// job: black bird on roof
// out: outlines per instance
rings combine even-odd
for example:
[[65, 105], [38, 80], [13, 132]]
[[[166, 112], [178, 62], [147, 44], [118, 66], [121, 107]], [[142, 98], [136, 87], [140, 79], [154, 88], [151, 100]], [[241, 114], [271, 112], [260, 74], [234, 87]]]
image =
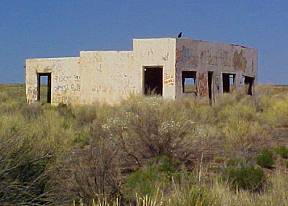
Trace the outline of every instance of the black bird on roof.
[[181, 38], [182, 37], [182, 33], [181, 31], [178, 35], [178, 38]]

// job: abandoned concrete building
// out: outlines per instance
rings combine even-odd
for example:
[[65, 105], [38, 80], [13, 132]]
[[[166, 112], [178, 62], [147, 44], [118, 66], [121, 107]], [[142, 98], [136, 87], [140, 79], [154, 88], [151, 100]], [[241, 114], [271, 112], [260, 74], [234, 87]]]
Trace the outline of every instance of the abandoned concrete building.
[[163, 96], [163, 98], [175, 99], [187, 96], [193, 96], [197, 98], [205, 98], [212, 103], [218, 95], [222, 93], [228, 93], [232, 91], [244, 91], [251, 96], [254, 92], [254, 87], [257, 70], [258, 58], [257, 50], [238, 45], [214, 43], [186, 38], [153, 38], [149, 39], [133, 39], [133, 51], [81, 51], [79, 57], [26, 59], [26, 96], [29, 103], [35, 102], [40, 100], [42, 79], [46, 76], [48, 88], [45, 92], [45, 97], [49, 103], [56, 104], [62, 103], [67, 104], [92, 104], [95, 102], [103, 102], [111, 104], [117, 103], [133, 94], [151, 95], [151, 93]]

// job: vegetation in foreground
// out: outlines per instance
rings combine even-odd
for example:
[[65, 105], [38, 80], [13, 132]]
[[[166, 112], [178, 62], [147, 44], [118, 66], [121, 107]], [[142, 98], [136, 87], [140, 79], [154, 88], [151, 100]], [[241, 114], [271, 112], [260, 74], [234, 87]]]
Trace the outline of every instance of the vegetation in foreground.
[[117, 106], [97, 105], [73, 107], [68, 105], [51, 106], [46, 104], [38, 104], [26, 105], [24, 85], [1, 85], [0, 93], [0, 205], [136, 205], [140, 206], [165, 205], [182, 206], [205, 205], [287, 205], [288, 177], [287, 173], [288, 163], [288, 90], [283, 88], [259, 87], [257, 95], [252, 97], [235, 94], [221, 97], [215, 106], [211, 107], [202, 101], [195, 101], [189, 98], [175, 101], [164, 100], [157, 97], [144, 98], [140, 97], [133, 97]]

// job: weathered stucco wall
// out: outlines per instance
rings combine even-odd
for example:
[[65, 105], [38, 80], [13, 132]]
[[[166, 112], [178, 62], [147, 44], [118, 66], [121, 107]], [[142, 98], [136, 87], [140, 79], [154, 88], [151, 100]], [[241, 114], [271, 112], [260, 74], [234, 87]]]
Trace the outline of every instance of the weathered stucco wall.
[[124, 99], [131, 94], [141, 92], [141, 84], [139, 79], [140, 75], [134, 65], [134, 59], [132, 51], [83, 51], [80, 54], [81, 82], [81, 104], [90, 104], [96, 102], [104, 102], [112, 104], [117, 103]]
[[[37, 101], [37, 73], [51, 73], [51, 104], [63, 103], [68, 104], [91, 104], [97, 102], [103, 102], [111, 104], [118, 103], [132, 94], [144, 94], [144, 73], [145, 68], [156, 69], [162, 68], [163, 72], [162, 85], [162, 97], [173, 99], [180, 97], [193, 95], [193, 93], [183, 93], [182, 82], [182, 71], [197, 71], [196, 78], [197, 82], [197, 96], [208, 96], [208, 71], [213, 71], [213, 94], [223, 93], [222, 72], [236, 74], [235, 84], [236, 88], [240, 88], [243, 83], [243, 75], [251, 77], [256, 77], [257, 67], [257, 50], [235, 45], [212, 43], [189, 39], [163, 38], [157, 38], [155, 39], [133, 39], [133, 51], [84, 51], [80, 52], [80, 57], [60, 58], [27, 59], [26, 63], [26, 92], [28, 103]], [[158, 78], [157, 84], [162, 81]]]
[[103, 102], [113, 104], [118, 103], [132, 94], [143, 94], [144, 90], [143, 79], [144, 79], [143, 72], [145, 67], [163, 67], [163, 98], [175, 98], [175, 58], [176, 40], [174, 39], [160, 38], [162, 39], [133, 39], [133, 51], [83, 51], [80, 53], [81, 99], [81, 104], [90, 104], [96, 102]]
[[79, 104], [80, 96], [80, 83], [79, 62], [79, 58], [75, 57], [71, 57], [67, 58], [52, 58], [30, 59], [26, 60], [26, 91], [27, 101], [30, 103], [37, 101], [37, 73], [51, 73], [51, 103], [54, 104], [64, 103], [67, 104], [71, 103], [75, 104]]
[[140, 75], [136, 77], [138, 79], [135, 81], [140, 81], [142, 88], [141, 94], [143, 94], [144, 67], [163, 67], [163, 97], [166, 98], [175, 99], [175, 64], [176, 52], [175, 54], [176, 46], [176, 38], [158, 38], [156, 39], [133, 39], [133, 51], [135, 63], [135, 67], [140, 73]]
[[182, 71], [197, 71], [197, 91], [199, 96], [208, 96], [208, 71], [213, 71], [213, 87], [212, 89], [214, 94], [223, 93], [222, 77], [222, 73], [231, 73], [236, 75], [236, 88], [240, 88], [243, 83], [243, 75], [252, 77], [256, 77], [258, 59], [257, 58], [257, 49], [248, 48], [241, 46], [217, 43], [212, 43], [203, 41], [188, 39], [177, 39], [176, 54], [176, 97], [179, 97], [187, 95], [194, 95], [192, 94], [183, 94], [182, 89]]

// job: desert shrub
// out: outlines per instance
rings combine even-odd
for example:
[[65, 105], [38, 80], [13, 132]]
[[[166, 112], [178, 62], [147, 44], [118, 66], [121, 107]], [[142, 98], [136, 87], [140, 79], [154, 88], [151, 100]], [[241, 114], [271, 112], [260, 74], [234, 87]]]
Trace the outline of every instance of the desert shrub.
[[119, 150], [113, 139], [110, 138], [109, 134], [102, 129], [101, 123], [94, 121], [90, 131], [89, 144], [83, 147], [77, 147], [73, 150], [65, 155], [63, 157], [58, 163], [57, 166], [52, 174], [51, 184], [55, 192], [53, 195], [54, 201], [60, 204], [66, 204], [74, 200], [78, 200], [82, 199], [85, 203], [97, 198], [103, 199], [107, 198], [109, 200], [115, 198], [120, 195], [121, 178], [120, 167], [122, 161], [119, 154]]
[[[233, 104], [225, 105], [226, 106], [220, 108], [218, 105], [215, 108], [215, 112], [217, 112], [218, 121], [219, 120], [224, 121], [228, 121], [231, 119], [239, 119], [249, 121], [253, 121], [257, 120], [256, 114], [256, 110], [251, 101], [248, 101], [248, 99], [244, 98], [237, 101], [233, 102]], [[228, 98], [232, 98], [233, 96], [231, 97], [225, 97]], [[222, 98], [221, 96], [220, 99]]]
[[142, 168], [128, 176], [125, 182], [123, 190], [125, 197], [125, 198], [130, 199], [135, 198], [135, 194], [138, 194], [142, 196], [149, 195], [149, 196], [155, 194], [159, 188], [163, 189], [163, 182], [164, 182], [163, 178], [157, 169], [158, 168], [152, 167], [148, 167], [146, 168]]
[[89, 136], [89, 129], [85, 128], [77, 132], [75, 132], [75, 136], [73, 140], [73, 142], [75, 145], [76, 147], [76, 145], [82, 147], [88, 145], [89, 145], [90, 141]]
[[280, 146], [274, 149], [276, 153], [282, 157], [282, 158], [287, 159], [288, 157], [288, 148], [285, 146]]
[[262, 126], [258, 120], [258, 118], [255, 107], [253, 106], [253, 102], [249, 99], [244, 98], [238, 101], [234, 101], [232, 105], [226, 105], [220, 108], [216, 105], [215, 110], [217, 114], [218, 121], [214, 122], [219, 126], [218, 127], [221, 132], [225, 142], [224, 146], [226, 151], [236, 155], [249, 156], [259, 150], [265, 144], [265, 140], [267, 136], [267, 132]]
[[269, 168], [269, 169], [273, 167], [274, 163], [273, 154], [273, 152], [267, 149], [266, 149], [261, 152], [261, 153], [257, 155], [256, 159], [256, 163], [260, 166], [264, 168]]
[[212, 195], [217, 198], [218, 205], [223, 205], [244, 206], [242, 205], [249, 206], [258, 206], [267, 205], [271, 206], [286, 205], [287, 201], [287, 191], [288, 187], [287, 182], [287, 175], [283, 172], [278, 171], [271, 176], [267, 176], [267, 182], [269, 182], [269, 186], [268, 184], [261, 193], [252, 193], [248, 191], [242, 190], [237, 192], [231, 191], [227, 185], [222, 182], [215, 181], [210, 189]]
[[123, 111], [119, 117], [122, 121], [117, 121], [119, 125], [111, 126], [109, 127], [119, 127], [121, 132], [117, 132], [122, 135], [118, 138], [122, 142], [118, 145], [122, 145], [123, 150], [129, 155], [135, 157], [141, 166], [145, 161], [155, 157], [163, 155], [183, 163], [188, 162], [193, 150], [193, 139], [195, 135], [193, 128], [195, 127], [192, 121], [182, 112], [177, 109], [171, 101], [164, 101], [163, 99], [156, 97], [152, 97], [150, 98], [141, 98], [129, 100], [123, 103], [121, 110]]
[[[42, 105], [38, 104], [27, 105], [25, 99], [25, 86], [8, 86], [3, 88], [0, 84], [0, 205], [37, 205], [48, 204], [61, 205], [82, 199], [84, 203], [90, 204], [97, 199], [101, 204], [112, 199], [125, 197], [135, 200], [138, 205], [240, 205], [285, 205], [287, 201], [287, 175], [277, 176], [273, 170], [267, 181], [261, 168], [254, 168], [255, 155], [273, 141], [272, 137], [266, 142], [266, 137], [272, 136], [269, 130], [275, 126], [283, 127], [287, 126], [287, 93], [258, 94], [257, 98], [238, 95], [221, 95], [213, 107], [201, 99], [185, 98], [173, 101], [155, 97], [147, 98], [135, 96], [116, 106], [100, 105], [81, 106], [60, 105], [56, 107], [46, 104]], [[228, 190], [222, 181], [222, 189], [217, 192], [209, 179], [210, 175], [214, 175], [227, 156], [238, 155], [244, 158], [229, 161], [221, 176], [237, 193]], [[220, 160], [214, 173], [207, 169], [208, 174], [200, 181], [191, 170], [195, 169], [201, 159], [202, 172], [206, 172], [205, 163], [217, 156]], [[287, 148], [275, 148], [275, 152], [285, 158]], [[186, 173], [193, 174], [188, 178], [184, 177]], [[254, 161], [248, 162], [247, 157]], [[250, 192], [260, 191], [261, 193]]]
[[252, 164], [245, 159], [246, 158], [241, 157], [239, 158], [233, 158], [228, 160], [226, 164], [227, 167], [245, 167], [246, 165], [250, 165]]
[[178, 112], [180, 111], [184, 111], [183, 115], [184, 115], [190, 120], [193, 122], [203, 124], [207, 124], [212, 123], [216, 121], [216, 115], [214, 111], [214, 108], [210, 106], [207, 102], [204, 102], [198, 99], [198, 100], [191, 98], [187, 97], [182, 99], [175, 100], [174, 105], [174, 106]]
[[234, 166], [227, 166], [223, 171], [222, 178], [223, 180], [228, 182], [233, 190], [241, 190], [241, 189], [250, 191], [251, 192], [261, 191], [263, 188], [265, 181], [265, 176], [263, 170], [260, 168], [255, 167], [251, 166], [242, 166], [238, 167]]
[[97, 111], [96, 113], [97, 108], [94, 106], [84, 106], [77, 108], [75, 111], [75, 117], [77, 122], [79, 126], [84, 126], [84, 125], [92, 123], [97, 117]]
[[123, 189], [124, 194], [126, 198], [130, 199], [135, 198], [135, 194], [142, 196], [147, 196], [145, 195], [151, 196], [156, 195], [159, 189], [164, 190], [171, 182], [173, 176], [176, 175], [176, 166], [168, 157], [162, 156], [154, 159], [145, 166], [136, 171], [132, 173], [125, 179], [125, 183]]
[[224, 122], [222, 128], [222, 132], [224, 136], [225, 140], [225, 149], [229, 152], [239, 155], [248, 156], [254, 153], [252, 152], [258, 151], [265, 143], [266, 135], [265, 131], [258, 122], [251, 122], [241, 119], [231, 119], [234, 117], [228, 119], [231, 121]]
[[48, 179], [46, 173], [47, 166], [49, 165], [53, 156], [53, 152], [48, 150], [36, 151], [39, 149], [34, 144], [35, 139], [26, 137], [21, 135], [21, 131], [16, 128], [5, 133], [7, 136], [0, 136], [0, 178], [1, 182], [0, 189], [0, 203], [6, 205], [14, 204], [17, 205], [34, 205], [45, 204], [50, 201], [46, 199], [45, 187], [48, 183]]
[[171, 177], [177, 172], [178, 163], [172, 160], [165, 156], [158, 156], [160, 157], [156, 157], [155, 160], [151, 161], [150, 165], [157, 165], [159, 172], [160, 172], [166, 175], [170, 178]]

